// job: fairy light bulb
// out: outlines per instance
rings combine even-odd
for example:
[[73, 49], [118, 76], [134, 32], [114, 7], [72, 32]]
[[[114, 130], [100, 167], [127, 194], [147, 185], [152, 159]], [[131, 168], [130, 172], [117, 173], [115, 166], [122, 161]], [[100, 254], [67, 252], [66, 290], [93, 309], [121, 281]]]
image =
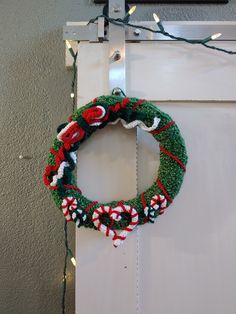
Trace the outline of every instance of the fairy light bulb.
[[132, 15], [135, 11], [136, 10], [136, 6], [135, 6], [131, 7], [132, 8], [128, 11], [128, 15]]
[[65, 42], [68, 49], [72, 57], [75, 58], [75, 54], [71, 45], [69, 41], [67, 39]]
[[156, 13], [153, 13], [153, 16], [154, 20], [157, 24], [161, 32], [164, 32], [164, 28], [159, 17]]
[[218, 38], [223, 34], [221, 33], [217, 33], [215, 34], [214, 34], [208, 37], [202, 41], [204, 43], [202, 44], [207, 43], [210, 42], [208, 41], [214, 40]]
[[74, 257], [72, 255], [71, 260], [71, 261], [74, 266], [75, 268], [76, 266], [76, 261]]
[[73, 99], [75, 96], [76, 95], [72, 92], [71, 91], [70, 97]]
[[73, 265], [76, 266], [76, 261], [70, 248], [68, 248], [68, 254]]
[[212, 40], [214, 40], [220, 37], [221, 35], [222, 37], [222, 33], [215, 33], [217, 34], [213, 34], [211, 37]]
[[156, 23], [158, 24], [160, 21], [160, 19], [156, 13], [153, 13], [153, 17]]
[[68, 49], [72, 49], [72, 47], [69, 41], [67, 39], [66, 41], [66, 45]]

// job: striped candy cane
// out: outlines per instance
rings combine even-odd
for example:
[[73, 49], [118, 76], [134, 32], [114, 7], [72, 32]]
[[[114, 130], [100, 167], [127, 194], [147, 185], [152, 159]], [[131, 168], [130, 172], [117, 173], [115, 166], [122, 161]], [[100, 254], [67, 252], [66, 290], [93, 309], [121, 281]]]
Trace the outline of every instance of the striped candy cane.
[[83, 224], [87, 217], [86, 213], [85, 213], [80, 209], [76, 209], [72, 214], [72, 216], [71, 214], [73, 220], [78, 228]]
[[94, 225], [97, 229], [103, 233], [108, 237], [115, 237], [113, 236], [117, 233], [109, 227], [103, 224], [102, 223], [100, 220], [100, 216], [104, 214], [108, 214], [111, 218], [112, 211], [112, 207], [108, 206], [102, 206], [94, 210], [92, 217], [92, 222], [93, 220]]
[[160, 195], [162, 194], [158, 194], [154, 196], [153, 196], [150, 203], [151, 207], [155, 209], [156, 210], [160, 209], [159, 213], [160, 215], [164, 213], [164, 211], [167, 206], [167, 201], [165, 197], [166, 196]]
[[71, 216], [70, 211], [74, 211], [78, 206], [78, 204], [76, 198], [72, 197], [67, 197], [63, 199], [61, 206], [65, 219], [69, 222], [70, 221], [72, 221], [72, 217]]
[[165, 196], [159, 194], [152, 196], [150, 203], [150, 207], [148, 206], [145, 207], [144, 210], [145, 215], [148, 217], [149, 221], [149, 222], [154, 223], [157, 215], [157, 211], [159, 210], [159, 215], [163, 214], [165, 209], [167, 206], [167, 201], [165, 197]]
[[[132, 207], [128, 205], [121, 205], [114, 208], [113, 208], [109, 206], [102, 206], [96, 209], [93, 213], [92, 220], [97, 229], [103, 233], [108, 237], [112, 237], [114, 246], [117, 247], [123, 243], [127, 236], [135, 227], [138, 223], [138, 214], [136, 210]], [[100, 220], [101, 215], [106, 214], [108, 214], [112, 221], [113, 220], [118, 221], [122, 218], [120, 214], [124, 212], [130, 214], [131, 218], [131, 221], [129, 225], [125, 228], [123, 228], [119, 235], [115, 230], [113, 230], [109, 227], [103, 224]]]
[[137, 226], [138, 222], [138, 214], [136, 210], [131, 206], [122, 204], [114, 209], [113, 212], [116, 216], [115, 220], [119, 219], [122, 217], [119, 215], [117, 215], [117, 212], [120, 212], [120, 214], [124, 212], [130, 214], [131, 220], [130, 224], [121, 231], [120, 234], [118, 234], [116, 233], [113, 238], [113, 243], [114, 247], [117, 247], [121, 245], [125, 240], [128, 234]]

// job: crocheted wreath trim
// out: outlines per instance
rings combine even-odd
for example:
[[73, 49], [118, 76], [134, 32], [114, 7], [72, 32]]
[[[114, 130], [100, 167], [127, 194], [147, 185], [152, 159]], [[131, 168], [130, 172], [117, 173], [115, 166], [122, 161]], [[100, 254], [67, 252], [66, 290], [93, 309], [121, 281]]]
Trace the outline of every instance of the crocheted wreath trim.
[[[180, 189], [186, 169], [187, 155], [184, 141], [176, 124], [169, 115], [163, 112], [150, 102], [142, 99], [132, 98], [124, 98], [117, 96], [101, 96], [79, 109], [69, 118], [69, 122], [58, 126], [58, 134], [51, 147], [46, 168], [44, 174], [44, 183], [51, 192], [56, 204], [62, 211], [66, 220], [75, 222], [78, 228], [82, 226], [97, 229], [108, 237], [112, 237], [114, 246], [119, 246], [126, 238], [128, 234], [139, 224], [154, 223], [156, 217], [164, 213], [165, 209], [170, 205]], [[108, 124], [115, 124], [119, 122], [127, 129], [138, 127], [151, 134], [160, 143], [160, 164], [156, 180], [150, 188], [133, 199], [125, 201], [113, 201], [107, 204], [100, 204], [96, 201], [92, 201], [86, 198], [76, 184], [76, 180], [72, 173], [76, 165], [76, 152], [82, 143], [88, 139], [97, 129], [103, 128]], [[120, 234], [116, 230], [121, 230]]]

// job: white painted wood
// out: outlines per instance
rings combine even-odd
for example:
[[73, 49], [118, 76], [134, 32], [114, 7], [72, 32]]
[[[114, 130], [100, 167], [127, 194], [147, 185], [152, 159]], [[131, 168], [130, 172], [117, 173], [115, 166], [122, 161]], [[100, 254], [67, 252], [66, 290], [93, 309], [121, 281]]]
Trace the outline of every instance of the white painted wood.
[[[158, 42], [156, 43], [147, 43], [127, 44], [127, 90], [129, 94], [138, 97], [161, 101], [187, 101], [191, 100], [202, 101], [236, 101], [236, 95], [235, 83], [236, 79], [236, 57], [207, 49], [203, 47], [189, 45], [182, 43]], [[103, 58], [99, 62], [99, 66], [103, 67], [103, 71], [100, 71], [95, 80], [89, 79], [89, 84], [96, 84], [98, 95], [107, 90], [108, 50], [108, 46], [105, 42], [104, 44], [81, 44], [79, 49], [83, 49], [81, 45], [88, 45], [88, 56], [92, 58], [91, 63], [87, 62], [86, 72], [93, 70], [92, 74], [96, 72], [94, 66], [98, 67], [97, 57]], [[81, 79], [79, 90], [81, 91], [86, 90], [96, 97], [94, 87], [90, 89], [86, 80]], [[219, 47], [236, 50], [236, 41], [234, 42], [216, 42]], [[84, 94], [80, 92], [80, 99]]]
[[[231, 101], [236, 100], [235, 82], [236, 80], [236, 60], [235, 56], [227, 55], [198, 46], [194, 46], [182, 43], [164, 42], [153, 43], [133, 44], [127, 47], [127, 54], [127, 89], [130, 95], [134, 95], [137, 97], [146, 98], [150, 100], [173, 101], [185, 100], [208, 101], [212, 100], [217, 101]], [[236, 50], [236, 42], [216, 42], [219, 47]]]
[[[234, 314], [236, 310], [235, 292], [236, 288], [236, 214], [235, 210], [236, 196], [235, 180], [236, 168], [235, 163], [236, 105], [236, 91], [234, 87], [236, 76], [236, 58], [202, 48], [177, 43], [127, 44], [128, 96], [129, 95], [159, 101], [171, 101], [159, 104], [160, 108], [173, 116], [185, 137], [189, 155], [188, 170], [180, 193], [166, 213], [153, 225], [145, 225], [128, 238], [122, 249], [113, 249], [111, 241], [95, 231], [82, 229], [76, 232], [76, 256], [78, 263], [76, 271], [76, 314], [103, 313], [160, 314]], [[78, 183], [86, 195], [94, 199], [106, 201], [116, 198], [126, 198], [135, 195], [135, 136], [126, 130], [106, 129], [93, 136], [79, 151], [78, 168]], [[81, 44], [79, 52], [79, 80], [78, 89], [80, 105], [99, 95], [107, 92], [108, 48], [106, 44]], [[153, 182], [158, 165], [158, 146], [148, 134], [138, 131], [138, 191], [143, 191]], [[236, 49], [235, 42], [226, 43], [222, 42], [219, 46]]]
[[[115, 314], [128, 312], [134, 314], [136, 307], [136, 268], [132, 265], [136, 258], [136, 240], [135, 233], [129, 236], [129, 241], [121, 248], [117, 249], [113, 247], [112, 241], [99, 232], [82, 228], [76, 232], [76, 257], [78, 264], [76, 271], [76, 313], [84, 314], [99, 313], [108, 313], [112, 311]], [[104, 130], [100, 130], [93, 134], [90, 140], [83, 145], [79, 151], [78, 164], [78, 185], [87, 197], [102, 202], [133, 198], [136, 194], [136, 134], [134, 129], [128, 131], [120, 126], [109, 126]], [[97, 96], [108, 93], [108, 50], [104, 50], [102, 45], [86, 44], [80, 44], [78, 59], [78, 106], [85, 104]], [[120, 296], [122, 294], [122, 302]]]
[[[229, 104], [223, 103], [167, 103], [159, 105], [161, 109], [173, 116], [181, 129], [188, 149], [189, 159], [185, 181], [180, 193], [164, 215], [153, 225], [145, 225], [140, 231], [140, 262], [141, 267], [139, 275], [142, 288], [139, 296], [140, 304], [140, 313], [157, 314], [155, 313], [188, 314], [210, 313], [219, 314], [223, 313], [234, 314], [236, 310], [235, 292], [236, 288], [236, 214], [235, 210], [236, 198], [235, 176], [236, 172], [235, 157], [236, 103]], [[157, 166], [144, 159], [143, 152], [139, 150], [140, 158], [140, 173], [145, 173], [144, 180], [139, 180], [139, 189], [143, 190], [149, 185], [151, 180], [145, 180], [148, 173], [151, 178]], [[151, 148], [154, 140], [146, 134], [138, 137], [141, 147], [148, 147], [154, 162], [158, 157]]]

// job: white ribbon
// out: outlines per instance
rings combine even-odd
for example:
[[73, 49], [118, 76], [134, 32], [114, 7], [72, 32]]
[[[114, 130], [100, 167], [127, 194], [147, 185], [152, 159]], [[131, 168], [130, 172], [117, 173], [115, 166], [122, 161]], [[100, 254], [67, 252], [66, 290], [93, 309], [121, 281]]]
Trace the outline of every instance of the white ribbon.
[[108, 124], [115, 125], [120, 121], [122, 124], [126, 129], [130, 129], [138, 126], [139, 127], [144, 130], [144, 131], [149, 132], [153, 131], [158, 127], [160, 120], [159, 118], [155, 117], [152, 126], [148, 127], [140, 120], [135, 120], [129, 123], [128, 123], [124, 120], [120, 118], [119, 118], [113, 122], [111, 122]]
[[[60, 165], [57, 171], [57, 174], [53, 176], [52, 181], [50, 184], [50, 186], [56, 186], [57, 184], [58, 179], [61, 179], [64, 175], [64, 168], [69, 166], [69, 163], [65, 161], [63, 161]], [[77, 157], [75, 152], [70, 152], [70, 156], [76, 165], [77, 159]]]

